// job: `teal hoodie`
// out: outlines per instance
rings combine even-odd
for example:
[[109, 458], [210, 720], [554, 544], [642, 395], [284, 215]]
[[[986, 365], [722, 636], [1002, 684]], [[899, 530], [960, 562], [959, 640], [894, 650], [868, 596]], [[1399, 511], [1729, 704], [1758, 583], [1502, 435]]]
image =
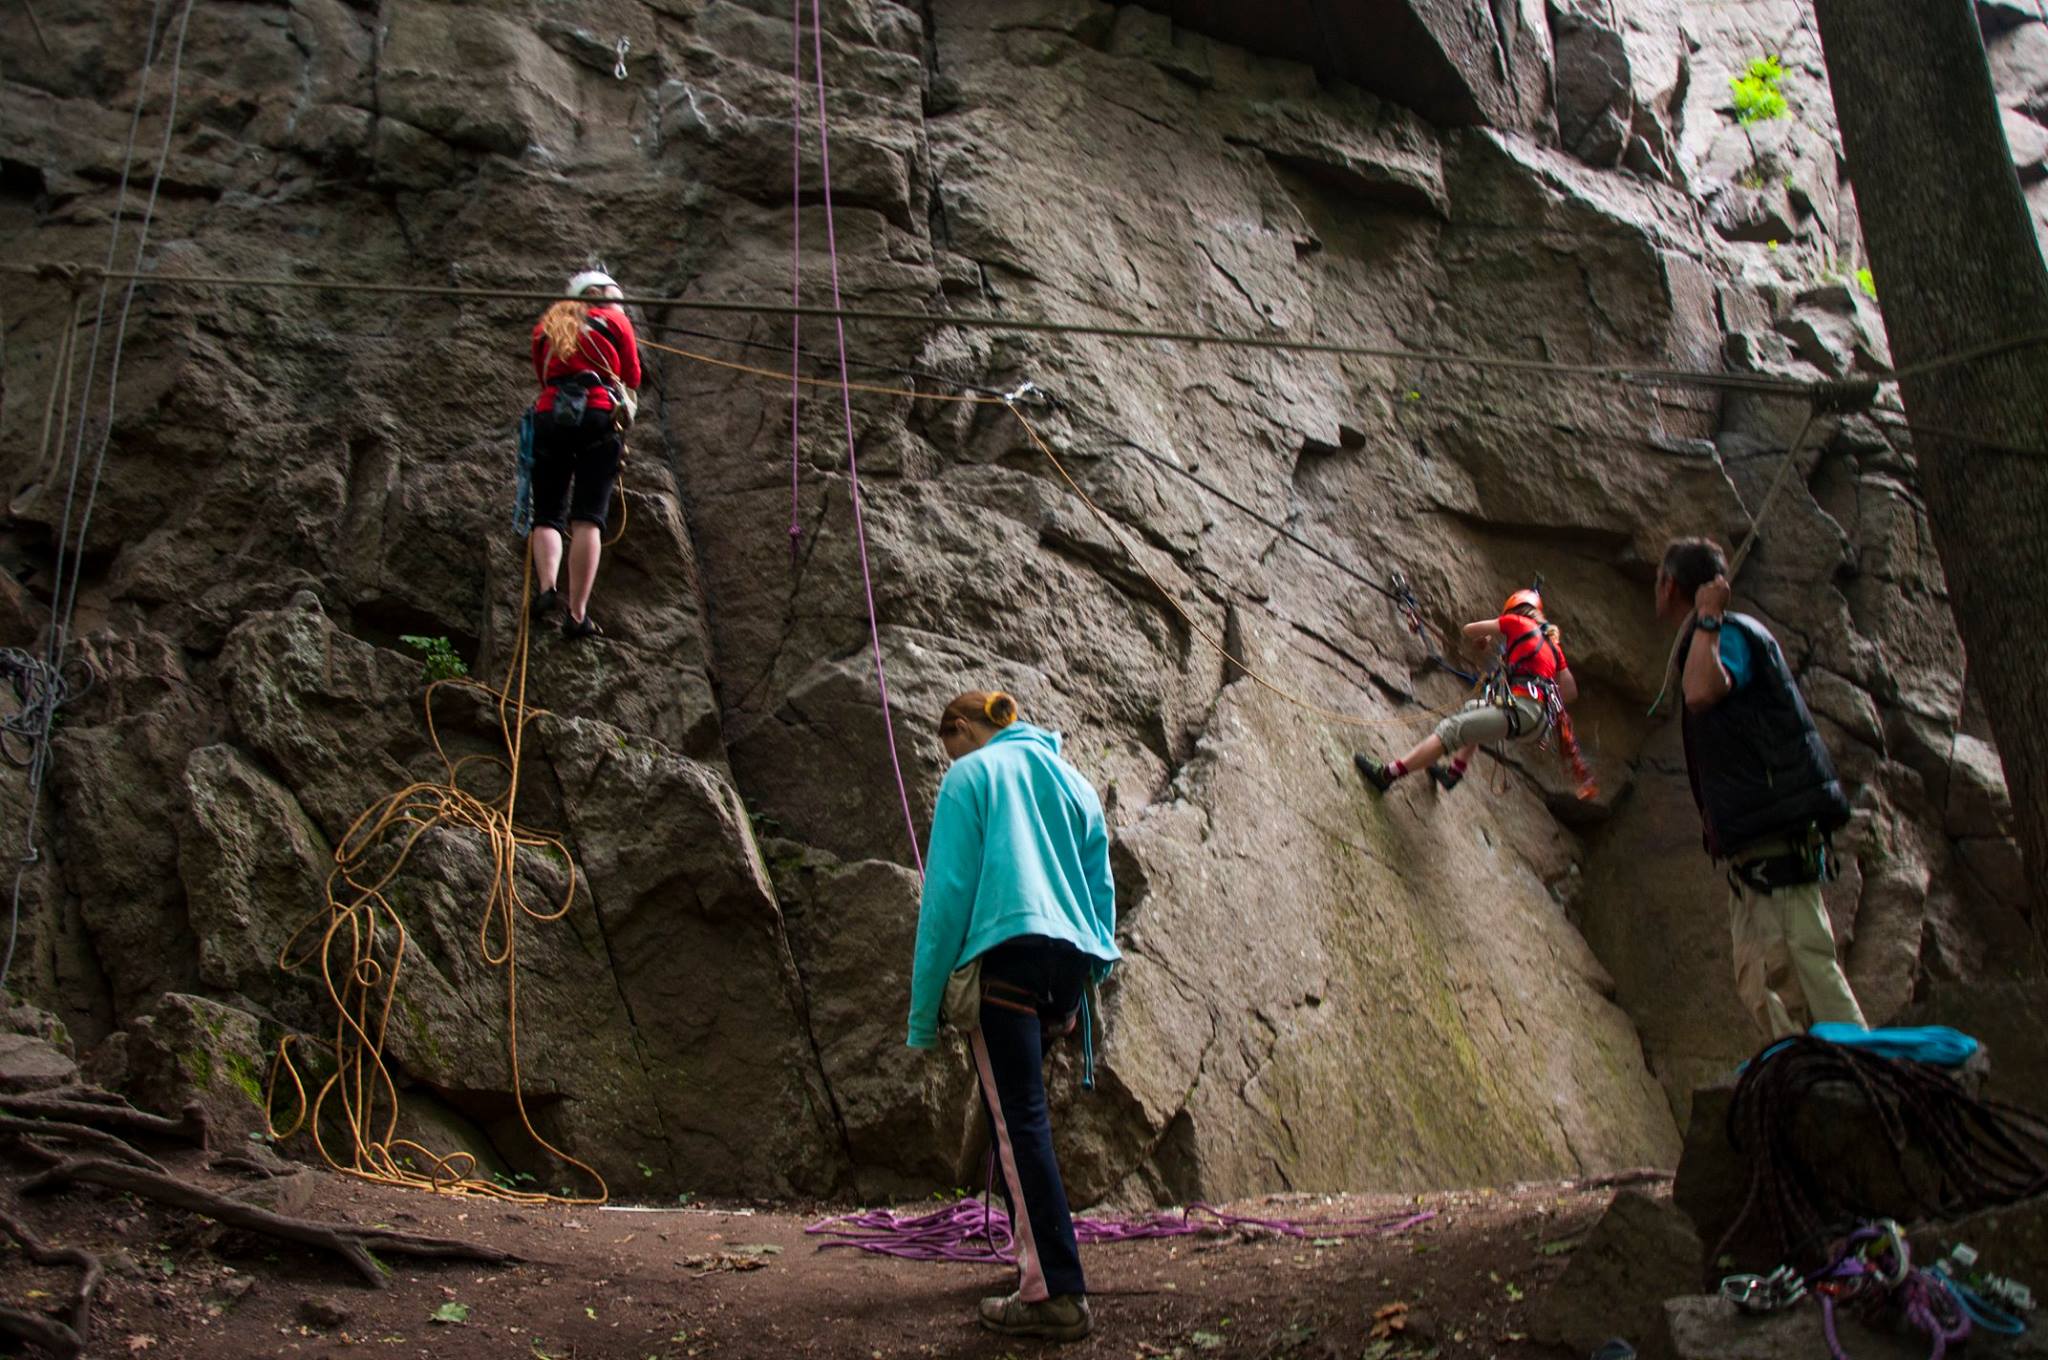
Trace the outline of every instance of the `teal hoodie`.
[[1020, 721], [998, 731], [984, 746], [955, 762], [941, 783], [927, 855], [914, 961], [907, 1043], [912, 1047], [932, 1047], [948, 974], [1007, 939], [1033, 934], [1066, 941], [1100, 962], [1098, 977], [1121, 955], [1114, 942], [1115, 902], [1108, 860], [1108, 836], [1099, 798], [1086, 780], [1059, 755], [1059, 735]]

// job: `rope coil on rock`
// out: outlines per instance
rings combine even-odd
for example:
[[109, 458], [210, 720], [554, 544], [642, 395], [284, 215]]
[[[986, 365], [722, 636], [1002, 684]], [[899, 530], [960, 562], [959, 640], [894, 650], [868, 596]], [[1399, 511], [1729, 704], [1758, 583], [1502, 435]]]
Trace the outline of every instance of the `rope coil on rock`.
[[[2048, 1119], [2016, 1106], [1971, 1095], [1939, 1069], [1801, 1035], [1783, 1040], [1750, 1063], [1735, 1090], [1727, 1116], [1727, 1137], [1750, 1166], [1750, 1181], [1742, 1207], [1708, 1257], [1715, 1260], [1753, 1219], [1764, 1222], [1785, 1259], [1799, 1260], [1843, 1221], [1847, 1207], [1832, 1200], [1823, 1169], [1809, 1164], [1797, 1140], [1799, 1106], [1822, 1085], [1845, 1084], [1859, 1094], [1878, 1126], [1904, 1192], [1916, 1201], [1911, 1208], [1947, 1217], [2011, 1203], [2048, 1189]], [[1927, 1163], [1916, 1170], [1916, 1153]]]
[[[423, 701], [427, 731], [446, 778], [411, 782], [364, 810], [337, 843], [323, 905], [298, 928], [280, 951], [278, 967], [294, 972], [316, 961], [335, 1016], [334, 1040], [321, 1051], [332, 1067], [310, 1097], [293, 1051], [298, 1036], [285, 1036], [272, 1058], [265, 1113], [274, 1139], [287, 1139], [305, 1127], [329, 1167], [372, 1183], [525, 1202], [603, 1203], [610, 1192], [595, 1168], [555, 1146], [534, 1127], [525, 1101], [519, 1059], [518, 937], [522, 920], [540, 924], [561, 920], [573, 907], [579, 877], [563, 838], [521, 825], [516, 815], [525, 727], [546, 712], [526, 704], [533, 578], [530, 545], [525, 562], [513, 662], [496, 690], [465, 676], [431, 682]], [[505, 971], [507, 1054], [511, 1093], [521, 1125], [538, 1146], [594, 1181], [595, 1194], [569, 1197], [514, 1189], [477, 1176], [473, 1154], [439, 1154], [397, 1136], [400, 1094], [383, 1052], [410, 936], [388, 890], [424, 837], [443, 826], [473, 833], [487, 842], [493, 873], [475, 938], [485, 965]], [[433, 700], [443, 690], [472, 690], [493, 699], [504, 755], [474, 754], [451, 759], [441, 742]], [[528, 903], [517, 880], [520, 851], [537, 851], [566, 865], [566, 884], [560, 900], [549, 908]], [[489, 798], [463, 787], [464, 773], [474, 767], [499, 771], [503, 790]], [[328, 1102], [337, 1101], [345, 1148], [339, 1155], [327, 1145]], [[280, 1089], [287, 1081], [294, 1092], [294, 1113], [281, 1128], [275, 1116]]]

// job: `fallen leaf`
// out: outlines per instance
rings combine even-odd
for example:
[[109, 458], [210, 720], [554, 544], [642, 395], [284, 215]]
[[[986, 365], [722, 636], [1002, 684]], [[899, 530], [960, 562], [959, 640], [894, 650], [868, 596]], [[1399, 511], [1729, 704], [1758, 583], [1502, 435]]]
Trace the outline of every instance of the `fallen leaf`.
[[588, 1318], [592, 1320], [597, 1320], [597, 1314], [593, 1306], [586, 1306], [584, 1310]]
[[431, 1313], [428, 1320], [433, 1323], [448, 1324], [459, 1324], [466, 1321], [470, 1313], [470, 1309], [468, 1305], [452, 1300], [442, 1304]]
[[131, 1353], [140, 1352], [153, 1348], [157, 1343], [155, 1336], [147, 1334], [132, 1334], [126, 1338], [125, 1345]]
[[1225, 1340], [1222, 1336], [1202, 1330], [1195, 1330], [1190, 1335], [1190, 1340], [1198, 1349], [1209, 1350], [1220, 1348], [1224, 1345]]
[[1369, 1331], [1369, 1338], [1375, 1340], [1385, 1340], [1406, 1329], [1409, 1304], [1403, 1301], [1397, 1301], [1383, 1306], [1375, 1311], [1373, 1325]]

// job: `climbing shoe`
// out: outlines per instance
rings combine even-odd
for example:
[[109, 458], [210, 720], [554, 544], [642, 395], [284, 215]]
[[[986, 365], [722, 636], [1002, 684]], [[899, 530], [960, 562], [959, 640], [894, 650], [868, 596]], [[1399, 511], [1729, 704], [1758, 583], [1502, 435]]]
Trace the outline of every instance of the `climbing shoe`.
[[581, 620], [565, 616], [561, 631], [565, 639], [574, 641], [596, 636], [602, 636], [602, 630], [593, 618], [587, 613]]
[[1367, 783], [1381, 793], [1388, 791], [1395, 779], [1383, 763], [1373, 760], [1361, 752], [1354, 755], [1354, 763]]
[[1456, 788], [1464, 776], [1462, 771], [1442, 765], [1432, 765], [1429, 769], [1430, 778], [1441, 790], [1448, 792]]
[[1026, 1302], [1014, 1294], [983, 1298], [979, 1305], [980, 1323], [987, 1330], [1011, 1336], [1031, 1337], [1063, 1342], [1078, 1340], [1088, 1335], [1092, 1329], [1092, 1312], [1084, 1295], [1056, 1296], [1041, 1302]]
[[532, 617], [536, 619], [543, 619], [555, 610], [559, 603], [559, 595], [557, 589], [549, 588], [535, 594], [532, 599], [530, 609]]

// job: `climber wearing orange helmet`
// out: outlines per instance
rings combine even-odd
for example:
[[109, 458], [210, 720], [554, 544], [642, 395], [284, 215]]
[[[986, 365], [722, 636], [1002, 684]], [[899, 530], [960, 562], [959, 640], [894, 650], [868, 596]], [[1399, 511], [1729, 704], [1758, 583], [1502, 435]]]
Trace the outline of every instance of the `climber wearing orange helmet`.
[[[1500, 659], [1483, 696], [1451, 715], [1401, 759], [1383, 763], [1358, 752], [1353, 760], [1367, 783], [1382, 793], [1404, 775], [1424, 768], [1445, 792], [1457, 786], [1479, 745], [1505, 740], [1544, 736], [1556, 727], [1585, 789], [1592, 787], [1571, 739], [1563, 705], [1577, 700], [1577, 685], [1560, 646], [1558, 631], [1544, 618], [1542, 598], [1536, 589], [1523, 589], [1509, 595], [1498, 618], [1467, 623], [1461, 631], [1468, 648], [1475, 651], [1497, 644]], [[1434, 763], [1448, 751], [1456, 753], [1446, 770]]]

